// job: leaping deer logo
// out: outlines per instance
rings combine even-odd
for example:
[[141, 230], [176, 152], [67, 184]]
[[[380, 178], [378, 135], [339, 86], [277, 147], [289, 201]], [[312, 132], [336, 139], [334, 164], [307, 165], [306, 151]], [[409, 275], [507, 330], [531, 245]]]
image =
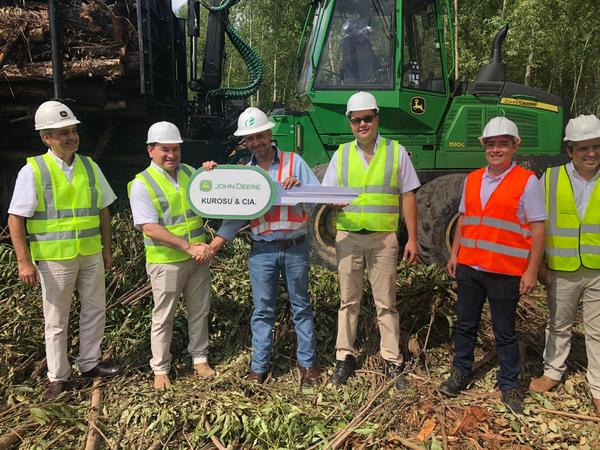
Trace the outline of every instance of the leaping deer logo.
[[411, 100], [411, 111], [415, 114], [424, 114], [426, 109], [425, 99], [421, 97], [413, 97]]

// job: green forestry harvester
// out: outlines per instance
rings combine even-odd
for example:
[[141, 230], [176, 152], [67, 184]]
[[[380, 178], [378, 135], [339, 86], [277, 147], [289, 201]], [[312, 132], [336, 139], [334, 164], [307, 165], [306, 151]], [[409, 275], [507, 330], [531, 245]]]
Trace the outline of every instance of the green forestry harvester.
[[[196, 165], [209, 158], [225, 162], [239, 143], [232, 135], [246, 99], [258, 89], [262, 75], [262, 63], [254, 50], [239, 36], [228, 20], [228, 9], [240, 0], [210, 0], [208, 16], [202, 70], [198, 71], [198, 39], [201, 27], [198, 0], [188, 0], [188, 20], [177, 19], [171, 11], [171, 0], [53, 0], [31, 3], [27, 10], [18, 2], [0, 0], [1, 17], [20, 16], [22, 26], [13, 33], [0, 33], [0, 125], [5, 132], [0, 137], [0, 171], [4, 170], [2, 215], [12, 188], [11, 176], [24, 158], [43, 149], [32, 131], [32, 113], [41, 101], [53, 97], [70, 103], [83, 123], [81, 152], [94, 155], [114, 184], [125, 182], [148, 161], [144, 154], [145, 130], [154, 120], [172, 120], [186, 133], [185, 159]], [[353, 139], [344, 111], [349, 96], [360, 89], [374, 93], [380, 107], [380, 133], [401, 142], [409, 152], [423, 185], [418, 192], [418, 235], [423, 261], [445, 264], [465, 173], [486, 163], [477, 137], [489, 118], [503, 114], [518, 124], [522, 139], [518, 161], [530, 169], [541, 169], [562, 159], [561, 141], [567, 107], [560, 98], [536, 89], [506, 81], [506, 68], [501, 57], [501, 46], [508, 29], [501, 29], [493, 42], [491, 60], [472, 83], [454, 81], [454, 47], [449, 0], [313, 0], [299, 49], [297, 92], [303, 110], [294, 112], [276, 104], [271, 114], [277, 125], [272, 135], [280, 148], [299, 152], [320, 177], [337, 146]], [[334, 210], [323, 205], [312, 207], [310, 223], [313, 256], [324, 265], [334, 264]], [[226, 34], [243, 57], [249, 73], [247, 86], [224, 87], [222, 81]]]
[[[445, 265], [449, 255], [449, 248], [465, 173], [486, 163], [478, 138], [485, 123], [492, 117], [503, 115], [517, 123], [523, 140], [517, 158], [526, 167], [539, 170], [562, 159], [561, 147], [566, 108], [561, 98], [531, 87], [506, 81], [506, 67], [501, 58], [501, 47], [508, 28], [502, 28], [494, 38], [491, 62], [483, 67], [474, 82], [456, 82], [454, 78], [454, 47], [450, 8], [447, 0], [323, 0], [313, 2], [311, 27], [307, 25], [299, 51], [297, 93], [303, 105], [303, 111], [274, 110], [273, 117], [278, 125], [274, 130], [274, 138], [281, 148], [296, 151], [314, 167], [317, 175], [322, 176], [333, 153], [339, 145], [354, 139], [344, 113], [347, 99], [354, 91], [367, 90], [374, 94], [380, 107], [380, 134], [397, 140], [407, 148], [423, 185], [418, 192], [418, 237], [422, 260]], [[315, 257], [331, 265], [334, 260], [334, 209], [321, 205], [314, 208], [311, 214], [312, 247]]]

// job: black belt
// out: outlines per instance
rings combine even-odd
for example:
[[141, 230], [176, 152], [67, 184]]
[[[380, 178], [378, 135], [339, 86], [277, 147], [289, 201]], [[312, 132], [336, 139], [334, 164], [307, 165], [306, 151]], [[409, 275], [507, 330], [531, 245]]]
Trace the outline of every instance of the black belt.
[[291, 239], [285, 239], [269, 241], [259, 241], [253, 240], [251, 244], [252, 248], [256, 245], [274, 245], [282, 249], [293, 247], [305, 241], [306, 237], [305, 235], [299, 237]]
[[356, 230], [351, 231], [352, 233], [365, 234], [377, 233], [379, 231], [375, 231], [366, 229], [362, 228], [364, 229]]

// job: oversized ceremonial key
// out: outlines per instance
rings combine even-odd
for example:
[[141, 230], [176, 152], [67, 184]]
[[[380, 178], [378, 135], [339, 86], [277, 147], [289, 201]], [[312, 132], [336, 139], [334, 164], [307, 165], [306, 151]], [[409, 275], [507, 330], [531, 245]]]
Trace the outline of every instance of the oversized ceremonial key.
[[360, 189], [347, 188], [323, 186], [296, 186], [289, 189], [283, 189], [281, 183], [276, 183], [277, 187], [274, 204], [279, 205], [295, 205], [300, 203], [343, 204], [348, 204], [360, 194]]
[[262, 216], [274, 205], [295, 205], [299, 203], [308, 203], [345, 204], [349, 203], [357, 197], [360, 191], [348, 188], [313, 186], [296, 186], [289, 189], [283, 189], [280, 183], [275, 183], [266, 171], [255, 166], [220, 165], [209, 171], [202, 169], [197, 170], [190, 178], [186, 194], [191, 209], [198, 215], [208, 218], [237, 219], [251, 219]]

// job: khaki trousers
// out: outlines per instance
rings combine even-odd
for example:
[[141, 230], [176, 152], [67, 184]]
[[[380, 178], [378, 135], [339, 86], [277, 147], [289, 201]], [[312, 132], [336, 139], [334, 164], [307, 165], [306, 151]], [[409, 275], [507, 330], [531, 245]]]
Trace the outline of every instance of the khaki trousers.
[[575, 321], [580, 300], [583, 304], [583, 318], [588, 366], [587, 377], [592, 394], [595, 399], [600, 399], [600, 270], [581, 268], [575, 272], [569, 272], [549, 271], [547, 293], [547, 297], [550, 313], [549, 323], [546, 328], [546, 341], [544, 353], [544, 360], [545, 364], [544, 375], [557, 380], [561, 379], [566, 369], [565, 361], [570, 351], [572, 329]]
[[338, 314], [338, 329], [336, 345], [336, 360], [344, 360], [346, 356], [355, 352], [354, 346], [363, 291], [363, 278], [365, 263], [372, 289], [381, 339], [380, 344], [380, 352], [383, 359], [399, 365], [402, 361], [402, 356], [399, 351], [399, 316], [396, 306], [396, 272], [399, 250], [399, 245], [395, 232], [378, 232], [362, 234], [338, 230], [336, 237], [336, 249], [341, 302]]
[[45, 340], [48, 371], [47, 378], [51, 381], [67, 381], [72, 371], [68, 360], [67, 335], [70, 309], [74, 290], [77, 289], [81, 306], [79, 321], [79, 355], [75, 361], [82, 372], [90, 370], [98, 364], [101, 356], [100, 346], [104, 336], [105, 318], [105, 298], [104, 265], [101, 253], [87, 256], [79, 256], [73, 259], [57, 261], [39, 261], [37, 265], [41, 283], [45, 324]]
[[207, 362], [208, 354], [208, 316], [210, 309], [210, 273], [208, 264], [198, 264], [193, 258], [183, 262], [159, 264], [147, 263], [146, 268], [151, 281], [154, 303], [152, 314], [151, 339], [151, 345], [152, 357], [150, 365], [156, 375], [169, 373], [172, 356], [170, 352], [174, 318], [180, 296], [183, 292], [187, 313], [189, 344], [187, 349], [193, 359], [193, 364]]

